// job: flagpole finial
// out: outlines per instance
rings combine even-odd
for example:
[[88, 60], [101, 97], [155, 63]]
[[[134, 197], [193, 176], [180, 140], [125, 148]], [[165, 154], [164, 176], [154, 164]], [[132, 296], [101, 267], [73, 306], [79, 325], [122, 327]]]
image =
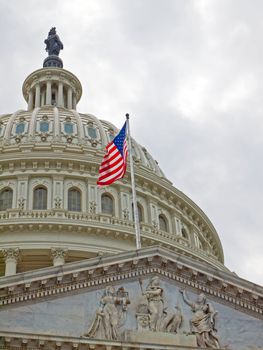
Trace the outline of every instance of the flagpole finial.
[[127, 112], [126, 115], [125, 114], [127, 121], [129, 118], [129, 114]]

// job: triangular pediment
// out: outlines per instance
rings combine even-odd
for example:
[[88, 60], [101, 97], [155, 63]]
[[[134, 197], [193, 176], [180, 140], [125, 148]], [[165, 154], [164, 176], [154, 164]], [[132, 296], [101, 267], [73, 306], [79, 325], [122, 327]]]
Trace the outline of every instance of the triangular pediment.
[[[220, 346], [229, 346], [233, 348], [244, 349], [251, 345], [258, 346], [263, 345], [262, 296], [262, 288], [244, 280], [226, 271], [220, 271], [188, 258], [158, 247], [144, 249], [110, 256], [101, 257], [57, 267], [52, 267], [0, 279], [0, 333], [5, 339], [10, 338], [14, 343], [18, 339], [31, 339], [34, 334], [41, 335], [44, 340], [49, 336], [64, 345], [65, 337], [70, 337], [72, 344], [78, 339], [82, 344], [89, 344], [100, 341], [109, 342], [124, 342], [133, 344], [156, 343], [158, 338], [161, 344], [168, 346], [175, 344], [194, 346], [193, 335], [185, 335], [190, 332], [189, 323], [193, 317], [193, 308], [184, 299], [182, 290], [186, 290], [186, 299], [194, 304], [201, 293], [205, 295], [207, 305], [217, 312], [215, 318], [217, 334], [220, 340]], [[108, 330], [102, 324], [104, 320], [100, 313], [106, 313], [105, 305], [112, 304], [112, 298], [119, 300], [108, 313], [114, 314], [117, 334], [112, 329]], [[163, 295], [152, 299], [152, 310], [148, 291], [155, 276]], [[159, 311], [160, 324], [154, 326], [153, 316], [154, 302]]]

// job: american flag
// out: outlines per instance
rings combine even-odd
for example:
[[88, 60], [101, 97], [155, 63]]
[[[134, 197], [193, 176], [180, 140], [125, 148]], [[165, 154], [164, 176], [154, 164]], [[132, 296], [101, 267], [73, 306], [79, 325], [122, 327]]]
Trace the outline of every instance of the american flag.
[[110, 184], [119, 179], [123, 178], [126, 171], [128, 153], [126, 139], [126, 121], [122, 128], [117, 136], [113, 140], [113, 141], [108, 144], [106, 148], [106, 153], [100, 166], [99, 171], [99, 177], [97, 183], [100, 186], [110, 185]]

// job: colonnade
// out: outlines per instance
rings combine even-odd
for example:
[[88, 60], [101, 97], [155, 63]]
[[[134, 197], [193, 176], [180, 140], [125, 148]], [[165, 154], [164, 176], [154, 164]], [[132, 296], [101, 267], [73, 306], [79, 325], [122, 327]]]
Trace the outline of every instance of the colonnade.
[[[15, 275], [17, 271], [17, 265], [21, 257], [21, 253], [18, 247], [14, 247], [16, 248], [9, 248], [0, 250], [2, 253], [4, 257], [5, 263], [5, 276], [8, 276]], [[68, 252], [68, 250], [67, 249], [54, 247], [55, 248], [51, 248], [50, 253], [51, 257], [53, 261], [53, 266], [60, 266], [65, 264], [65, 258]]]
[[[53, 85], [51, 80], [46, 80], [48, 81], [42, 83], [38, 83], [29, 91], [28, 98], [28, 110], [32, 110], [33, 108], [40, 107], [44, 105], [55, 105], [58, 107], [62, 107], [70, 109], [76, 109], [76, 96], [71, 86], [64, 85], [62, 81], [57, 82], [59, 83], [54, 82]], [[55, 99], [52, 99], [52, 94], [55, 94]], [[43, 90], [41, 93], [41, 89]]]

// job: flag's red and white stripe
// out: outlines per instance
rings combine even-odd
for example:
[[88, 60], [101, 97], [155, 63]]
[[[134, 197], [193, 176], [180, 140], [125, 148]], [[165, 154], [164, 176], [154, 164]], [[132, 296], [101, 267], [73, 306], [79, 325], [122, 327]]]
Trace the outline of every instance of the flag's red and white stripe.
[[99, 171], [99, 176], [97, 184], [101, 186], [105, 185], [109, 185], [115, 181], [122, 178], [126, 171], [127, 161], [127, 157], [128, 153], [126, 140], [124, 140], [123, 147], [123, 156], [114, 143], [114, 141], [107, 145], [106, 149], [106, 153], [100, 166]]

